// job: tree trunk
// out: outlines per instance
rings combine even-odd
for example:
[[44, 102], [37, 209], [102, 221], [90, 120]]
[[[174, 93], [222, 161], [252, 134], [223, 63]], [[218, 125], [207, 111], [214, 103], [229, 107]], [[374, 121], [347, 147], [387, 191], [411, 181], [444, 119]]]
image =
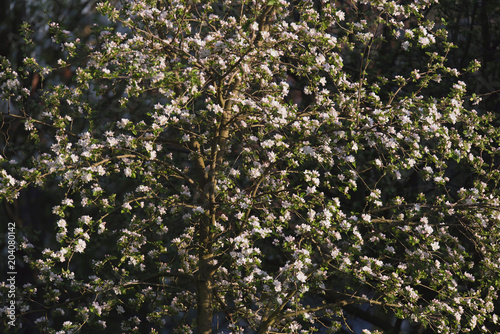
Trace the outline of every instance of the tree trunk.
[[[493, 61], [494, 58], [491, 46], [491, 42], [490, 27], [488, 11], [489, 6], [488, 0], [483, 0], [481, 6], [480, 17], [481, 25], [482, 47], [483, 56], [482, 69], [485, 74], [487, 73], [487, 67], [489, 62]], [[486, 74], [485, 76], [487, 79], [488, 77]]]
[[[228, 125], [230, 120], [232, 101], [224, 99], [223, 95], [220, 91], [219, 101], [224, 110], [214, 134], [210, 159], [211, 163], [209, 171], [203, 178], [208, 197], [203, 207], [208, 208], [208, 214], [202, 219], [199, 232], [200, 239], [199, 250], [199, 271], [197, 281], [197, 334], [208, 334], [212, 333], [213, 308], [213, 276], [215, 271], [214, 260], [215, 255], [212, 250], [213, 237], [211, 229], [215, 225], [217, 208], [216, 199], [216, 172], [217, 168], [222, 162], [227, 146], [227, 141], [229, 134], [229, 130]], [[205, 166], [203, 159], [199, 158], [198, 166], [205, 171]], [[237, 79], [234, 85], [238, 89], [239, 82]]]
[[213, 311], [212, 307], [213, 295], [213, 290], [211, 270], [211, 254], [206, 249], [202, 248], [200, 251], [199, 264], [199, 273], [197, 281], [197, 334], [212, 334], [212, 325]]
[[212, 245], [211, 227], [215, 222], [215, 213], [214, 208], [212, 205], [207, 215], [202, 220], [199, 233], [200, 233], [199, 256], [199, 271], [197, 279], [197, 334], [212, 334], [213, 304], [213, 275], [214, 271]]
[[[197, 156], [194, 161], [198, 168], [201, 187], [207, 189], [202, 205], [207, 211], [202, 217], [200, 217], [198, 234], [199, 238], [198, 251], [197, 299], [197, 317], [196, 332], [199, 334], [212, 334], [213, 302], [213, 260], [214, 256], [212, 250], [212, 242], [211, 227], [215, 223], [214, 196], [214, 181], [206, 174], [205, 167], [205, 162], [201, 156]], [[199, 152], [199, 146], [197, 146], [195, 151]]]

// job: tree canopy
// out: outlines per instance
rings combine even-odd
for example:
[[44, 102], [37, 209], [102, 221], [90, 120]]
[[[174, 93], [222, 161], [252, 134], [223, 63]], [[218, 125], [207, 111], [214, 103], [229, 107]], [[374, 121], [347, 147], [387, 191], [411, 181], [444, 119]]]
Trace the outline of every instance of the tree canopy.
[[[53, 42], [63, 49], [63, 56], [50, 65], [28, 56], [15, 66], [4, 57], [0, 74], [0, 93], [3, 99], [3, 151], [0, 157], [0, 200], [10, 203], [32, 190], [48, 194], [48, 230], [38, 231], [36, 226], [19, 226], [17, 234], [23, 261], [34, 279], [18, 289], [15, 328], [34, 326], [44, 333], [110, 332], [159, 333], [167, 329], [180, 333], [335, 333], [346, 330], [345, 315], [370, 305], [383, 312], [441, 333], [498, 332], [498, 291], [500, 287], [500, 131], [495, 125], [495, 114], [480, 108], [480, 97], [467, 89], [468, 78], [480, 68], [478, 60], [453, 68], [447, 58], [454, 46], [434, 6], [437, 1], [352, 0], [348, 1], [183, 1], [104, 1], [95, 7], [103, 15], [84, 40], [54, 21], [50, 26]], [[33, 92], [24, 83], [36, 73], [46, 85]], [[7, 125], [25, 124], [21, 141], [10, 137]], [[373, 323], [386, 334], [399, 329], [388, 323]], [[68, 70], [72, 79], [65, 83], [54, 76]]]

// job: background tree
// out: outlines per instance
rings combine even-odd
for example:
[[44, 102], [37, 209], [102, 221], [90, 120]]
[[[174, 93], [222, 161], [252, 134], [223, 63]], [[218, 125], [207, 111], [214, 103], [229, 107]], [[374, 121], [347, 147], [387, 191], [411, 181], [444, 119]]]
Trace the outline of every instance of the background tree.
[[[104, 331], [155, 332], [174, 327], [177, 332], [310, 332], [316, 330], [342, 331], [344, 312], [356, 313], [358, 305], [370, 304], [440, 332], [494, 331], [498, 329], [495, 305], [499, 283], [498, 129], [491, 125], [493, 115], [473, 110], [461, 74], [466, 69], [449, 67], [446, 58], [450, 48], [445, 31], [423, 15], [429, 2], [365, 1], [318, 3], [307, 1], [235, 1], [194, 3], [187, 1], [126, 1], [115, 4], [104, 2], [96, 7], [115, 24], [94, 26], [88, 43], [83, 43], [54, 23], [50, 25], [55, 39], [68, 54], [52, 67], [75, 67], [76, 77], [72, 83], [52, 85], [34, 100], [18, 80], [32, 73], [48, 74], [55, 69], [26, 57], [22, 68], [14, 69], [4, 59], [1, 80], [2, 96], [16, 106], [17, 114], [3, 110], [4, 119], [22, 119], [34, 145], [30, 162], [2, 155], [1, 198], [10, 202], [29, 186], [60, 188], [52, 207], [54, 232], [45, 243], [31, 241], [28, 233], [22, 241], [23, 259], [37, 275], [38, 281], [24, 286], [19, 299], [19, 324], [32, 322], [43, 332]], [[378, 62], [388, 44], [402, 50], [390, 72]], [[301, 91], [300, 102], [293, 99], [289, 89], [293, 81]], [[378, 323], [386, 332], [398, 328]], [[456, 183], [456, 171], [467, 176]], [[475, 71], [478, 65], [473, 61], [468, 70]], [[16, 143], [7, 143], [14, 152]]]
[[468, 81], [472, 91], [478, 94], [483, 94], [483, 99], [482, 108], [499, 113], [499, 92], [500, 88], [499, 79], [500, 71], [499, 71], [497, 59], [499, 54], [500, 38], [500, 23], [497, 18], [500, 11], [499, 5], [493, 1], [480, 1], [465, 0], [461, 1], [440, 1], [438, 9], [439, 15], [446, 19], [450, 39], [458, 48], [451, 53], [450, 62], [456, 66], [461, 66], [474, 59], [478, 59], [481, 63], [481, 68], [479, 72], [474, 73]]

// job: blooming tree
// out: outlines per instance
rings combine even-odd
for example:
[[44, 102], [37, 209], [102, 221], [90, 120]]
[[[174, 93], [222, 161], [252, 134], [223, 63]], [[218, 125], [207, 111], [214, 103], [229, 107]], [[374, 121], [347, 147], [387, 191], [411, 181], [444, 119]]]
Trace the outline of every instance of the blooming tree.
[[[94, 26], [92, 39], [85, 45], [54, 23], [50, 25], [55, 39], [67, 53], [54, 67], [40, 66], [34, 58], [25, 58], [23, 68], [13, 69], [5, 59], [0, 77], [2, 98], [10, 100], [8, 110], [1, 110], [4, 122], [23, 121], [33, 146], [16, 151], [16, 142], [9, 140], [0, 161], [0, 197], [12, 202], [28, 187], [57, 189], [49, 240], [34, 242], [27, 233], [20, 242], [26, 264], [35, 272], [37, 280], [23, 286], [18, 299], [18, 327], [31, 319], [42, 332], [54, 333], [100, 331], [140, 333], [174, 327], [177, 333], [248, 332], [309, 332], [322, 329], [340, 331], [347, 308], [368, 303], [442, 333], [499, 330], [495, 307], [500, 280], [499, 130], [490, 125], [493, 115], [474, 108], [475, 96], [468, 96], [463, 74], [478, 69], [475, 62], [466, 69], [448, 68], [445, 57], [452, 48], [440, 23], [423, 15], [435, 1], [352, 0], [348, 1], [182, 1], [128, 0], [116, 4], [101, 2], [96, 8], [110, 19], [110, 26]], [[31, 98], [19, 80], [31, 72], [47, 77], [58, 68], [71, 68], [75, 73], [74, 83], [49, 86], [39, 96]], [[380, 73], [383, 45], [403, 50], [396, 66]]]

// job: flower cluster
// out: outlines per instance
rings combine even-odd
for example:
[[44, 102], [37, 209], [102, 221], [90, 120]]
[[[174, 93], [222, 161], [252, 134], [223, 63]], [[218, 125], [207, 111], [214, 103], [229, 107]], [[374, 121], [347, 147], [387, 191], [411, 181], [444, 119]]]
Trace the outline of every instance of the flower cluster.
[[[337, 5], [310, 1], [175, 1], [171, 3], [133, 0], [114, 8], [108, 1], [96, 7], [111, 20], [108, 27], [95, 27], [86, 64], [76, 69], [72, 86], [58, 85], [50, 88], [41, 101], [40, 114], [23, 114], [37, 124], [25, 128], [41, 135], [28, 166], [0, 157], [0, 198], [11, 201], [32, 184], [55, 190], [52, 214], [54, 236], [42, 247], [34, 241], [25, 241], [26, 262], [39, 277], [40, 287], [24, 290], [19, 303], [41, 317], [34, 322], [45, 333], [112, 328], [134, 333], [174, 326], [178, 333], [191, 333], [195, 324], [199, 333], [211, 333], [213, 322], [235, 333], [308, 332], [332, 322], [332, 330], [339, 329], [348, 305], [370, 304], [443, 332], [467, 332], [479, 328], [494, 330], [497, 322], [494, 305], [500, 280], [500, 209], [498, 185], [500, 132], [491, 125], [492, 115], [469, 108], [466, 102], [467, 86], [459, 70], [446, 67], [444, 33], [423, 15], [434, 1], [348, 1]], [[399, 48], [424, 52], [416, 68], [379, 74], [371, 60], [387, 37]], [[5, 99], [21, 88], [13, 71], [5, 72], [0, 90]], [[68, 40], [62, 44], [69, 52], [69, 58], [59, 63], [71, 62], [77, 46]], [[409, 67], [411, 56], [404, 51], [398, 61]], [[69, 35], [53, 24], [58, 39]], [[449, 85], [440, 85], [441, 77], [449, 77]]]

